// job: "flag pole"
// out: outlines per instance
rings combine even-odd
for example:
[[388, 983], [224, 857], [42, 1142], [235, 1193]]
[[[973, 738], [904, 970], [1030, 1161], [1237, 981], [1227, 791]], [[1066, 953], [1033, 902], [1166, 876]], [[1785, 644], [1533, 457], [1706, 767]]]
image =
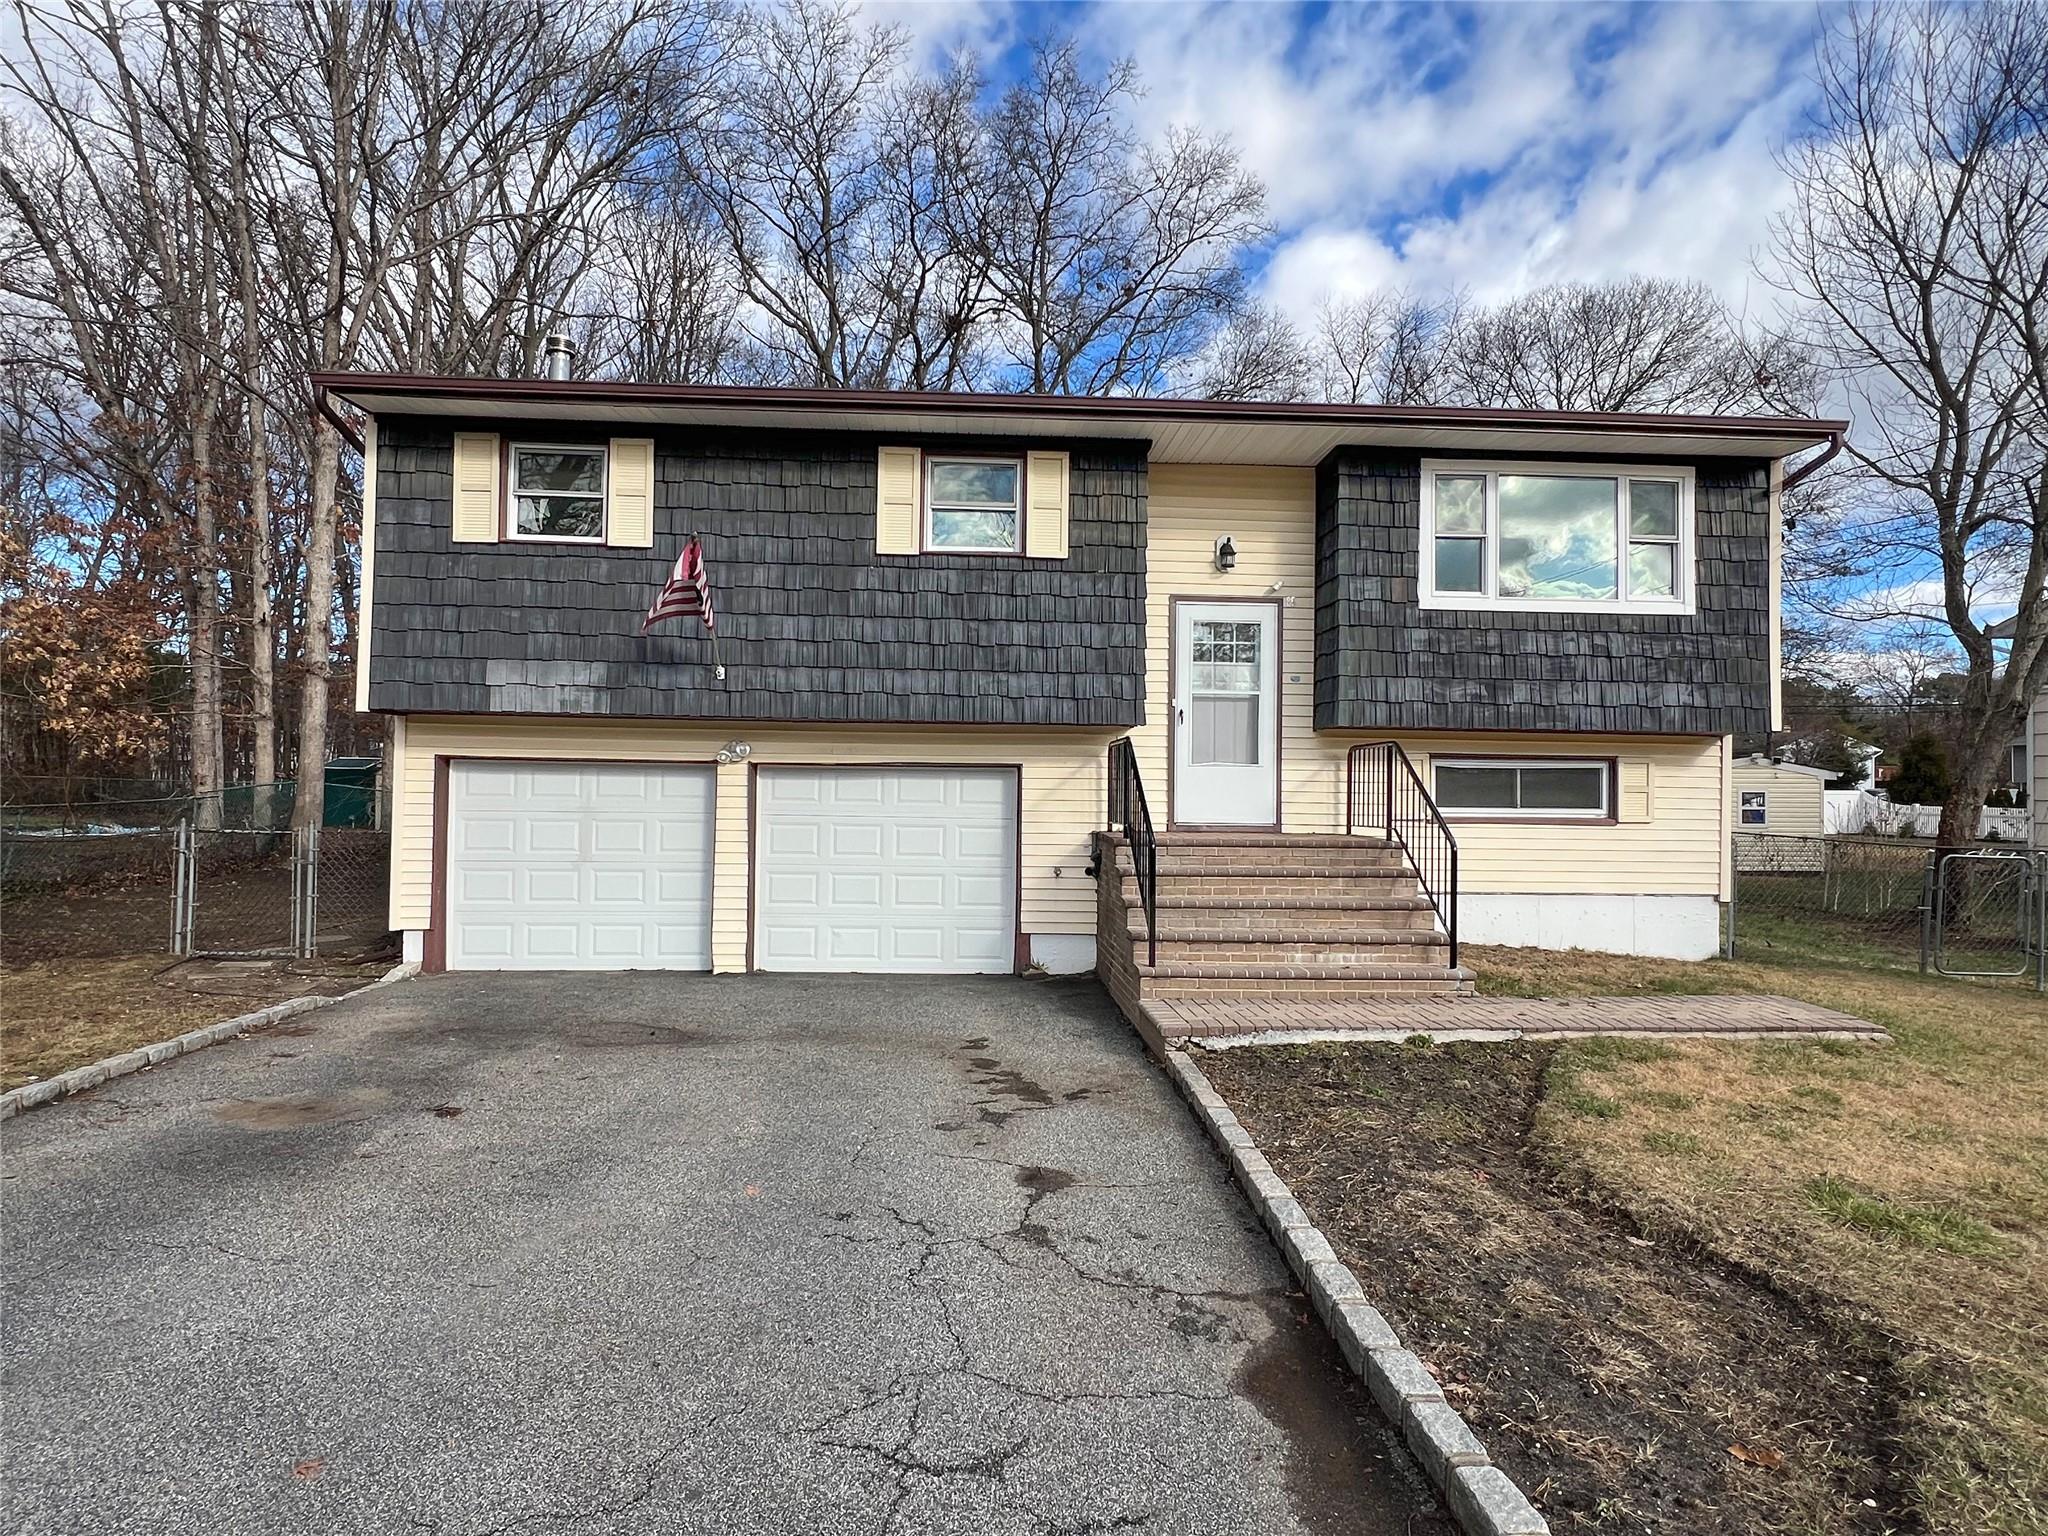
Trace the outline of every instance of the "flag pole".
[[[716, 606], [712, 599], [708, 560], [700, 565], [706, 596], [707, 624], [715, 681], [725, 682], [726, 670], [719, 656], [718, 636], [715, 625]], [[692, 535], [699, 538], [700, 560], [702, 545], [700, 536]]]

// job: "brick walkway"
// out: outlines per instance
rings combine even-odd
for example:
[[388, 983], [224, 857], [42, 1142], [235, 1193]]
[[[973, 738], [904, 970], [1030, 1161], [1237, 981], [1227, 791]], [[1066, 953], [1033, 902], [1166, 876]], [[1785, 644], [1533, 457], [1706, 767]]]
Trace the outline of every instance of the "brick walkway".
[[1787, 998], [1764, 995], [1649, 995], [1546, 999], [1487, 997], [1385, 998], [1245, 998], [1233, 1000], [1145, 999], [1144, 1006], [1162, 1037], [1279, 1043], [1318, 1038], [1399, 1039], [1418, 1032], [1442, 1038], [1562, 1037], [1592, 1035], [1664, 1035], [1748, 1038], [1762, 1036], [1890, 1038], [1880, 1027], [1846, 1014]]

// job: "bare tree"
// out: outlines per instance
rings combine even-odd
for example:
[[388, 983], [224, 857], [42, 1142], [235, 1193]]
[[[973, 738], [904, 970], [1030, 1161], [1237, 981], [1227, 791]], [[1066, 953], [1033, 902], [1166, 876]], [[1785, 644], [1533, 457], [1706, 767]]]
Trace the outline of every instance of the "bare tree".
[[1451, 389], [1450, 360], [1453, 345], [1462, 334], [1466, 304], [1460, 294], [1432, 302], [1398, 288], [1322, 303], [1316, 318], [1317, 370], [1321, 397], [1343, 403], [1442, 404]]
[[[1863, 479], [1864, 503], [1840, 531], [1858, 565], [1912, 569], [1939, 580], [1941, 622], [1964, 659], [1963, 730], [1939, 835], [1945, 844], [1970, 840], [2001, 756], [2048, 675], [2048, 300], [2048, 6], [2037, 0], [1985, 7], [1928, 7], [1887, 2], [1833, 15], [1816, 48], [1820, 96], [1815, 131], [1786, 154], [1795, 202], [1774, 227], [1775, 278], [1801, 307], [1791, 328], [1855, 409], [1849, 452]], [[2004, 666], [1972, 605], [1987, 577], [2008, 585], [2019, 606]]]
[[1314, 394], [1315, 356], [1291, 322], [1274, 307], [1252, 304], [1239, 313], [1216, 335], [1196, 377], [1193, 390], [1203, 398], [1232, 401], [1300, 401]]
[[1140, 144], [1126, 114], [1138, 87], [1134, 67], [1120, 63], [1099, 79], [1085, 73], [1071, 42], [1040, 44], [1026, 78], [1011, 88], [986, 124], [972, 184], [991, 287], [1002, 303], [998, 345], [1018, 385], [1034, 393], [1089, 394], [1156, 391], [1175, 366], [1197, 356], [1240, 306], [1244, 286], [1238, 251], [1265, 235], [1263, 188], [1226, 141], [1185, 128], [1170, 129], [1159, 143]]

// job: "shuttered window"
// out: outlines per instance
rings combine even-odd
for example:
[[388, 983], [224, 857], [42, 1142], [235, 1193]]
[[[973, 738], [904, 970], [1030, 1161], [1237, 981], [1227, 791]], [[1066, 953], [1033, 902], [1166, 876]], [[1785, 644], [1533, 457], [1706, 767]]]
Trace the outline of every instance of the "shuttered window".
[[915, 447], [889, 447], [878, 449], [875, 536], [878, 555], [961, 554], [1066, 559], [1069, 553], [1069, 456], [1063, 451], [1033, 451], [1017, 455], [925, 451]]

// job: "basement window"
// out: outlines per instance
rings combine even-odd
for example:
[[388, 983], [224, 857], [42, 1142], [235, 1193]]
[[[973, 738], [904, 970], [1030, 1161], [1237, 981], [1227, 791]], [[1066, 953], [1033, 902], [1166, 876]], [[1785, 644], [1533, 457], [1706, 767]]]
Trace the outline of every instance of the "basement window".
[[1481, 819], [1602, 820], [1611, 818], [1611, 763], [1601, 760], [1473, 758], [1439, 760], [1433, 763], [1434, 795], [1440, 809], [1450, 816]]
[[926, 550], [936, 552], [1018, 554], [1022, 546], [1022, 464], [1014, 458], [932, 456], [926, 458]]
[[508, 497], [511, 510], [510, 536], [515, 539], [601, 543], [605, 539], [607, 449], [601, 445], [513, 444], [509, 447]]
[[1419, 604], [1421, 608], [1689, 613], [1693, 611], [1693, 475], [1687, 468], [1534, 463], [1424, 461], [1422, 466]]

